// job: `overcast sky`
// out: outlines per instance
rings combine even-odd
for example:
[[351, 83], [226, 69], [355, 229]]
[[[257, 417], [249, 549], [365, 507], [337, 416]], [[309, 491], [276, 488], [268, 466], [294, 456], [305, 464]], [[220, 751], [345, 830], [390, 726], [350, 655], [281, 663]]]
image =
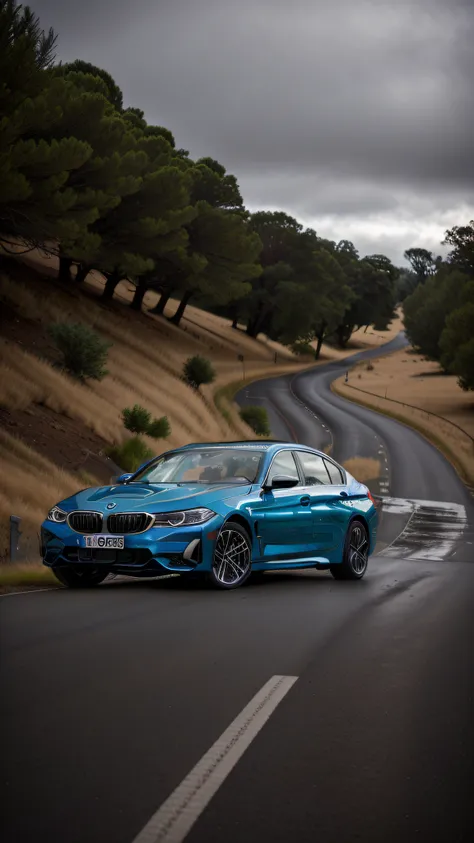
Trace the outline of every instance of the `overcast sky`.
[[125, 104], [143, 108], [148, 122], [171, 128], [179, 146], [189, 149], [192, 157], [213, 156], [237, 176], [248, 208], [284, 209], [325, 237], [352, 239], [362, 255], [382, 251], [400, 264], [404, 249], [417, 244], [438, 252], [445, 228], [474, 218], [474, 0], [228, 0], [30, 0], [44, 27], [53, 26], [59, 35], [58, 59], [81, 58], [108, 69], [124, 92]]

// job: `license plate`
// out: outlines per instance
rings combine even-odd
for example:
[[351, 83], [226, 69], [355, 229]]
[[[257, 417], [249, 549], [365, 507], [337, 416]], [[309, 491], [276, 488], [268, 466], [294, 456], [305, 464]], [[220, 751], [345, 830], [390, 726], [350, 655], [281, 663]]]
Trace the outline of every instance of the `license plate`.
[[84, 536], [85, 546], [89, 548], [118, 549], [124, 549], [124, 536], [90, 535], [87, 536]]

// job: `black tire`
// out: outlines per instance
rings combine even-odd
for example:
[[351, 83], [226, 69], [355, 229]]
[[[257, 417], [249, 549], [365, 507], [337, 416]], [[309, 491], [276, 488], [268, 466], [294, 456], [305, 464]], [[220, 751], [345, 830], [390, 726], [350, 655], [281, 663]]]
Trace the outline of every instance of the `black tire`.
[[[209, 580], [213, 586], [227, 590], [239, 587], [250, 577], [252, 565], [252, 544], [248, 531], [237, 522], [229, 521], [222, 526], [216, 541], [211, 569], [208, 575]], [[228, 556], [232, 552], [232, 557]]]
[[85, 566], [83, 568], [60, 566], [62, 567], [53, 567], [53, 572], [57, 579], [64, 585], [70, 588], [85, 588], [94, 587], [100, 584], [108, 575], [110, 571], [99, 568], [89, 568]]
[[330, 570], [333, 577], [338, 580], [358, 580], [362, 579], [366, 572], [368, 563], [369, 539], [367, 528], [361, 521], [356, 520], [351, 522], [348, 530], [346, 536], [343, 553], [343, 557], [341, 563], [330, 565]]

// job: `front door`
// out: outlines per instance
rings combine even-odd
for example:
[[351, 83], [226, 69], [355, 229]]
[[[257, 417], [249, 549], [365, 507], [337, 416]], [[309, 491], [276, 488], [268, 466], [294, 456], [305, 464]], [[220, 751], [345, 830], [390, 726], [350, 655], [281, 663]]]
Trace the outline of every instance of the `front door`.
[[264, 561], [275, 562], [303, 558], [310, 555], [312, 538], [312, 519], [310, 497], [301, 485], [301, 479], [292, 451], [285, 450], [278, 453], [273, 460], [267, 480], [269, 486], [273, 477], [282, 475], [298, 480], [298, 485], [289, 489], [263, 491], [259, 503], [252, 507], [254, 516], [258, 519], [258, 532], [260, 544], [260, 558]]

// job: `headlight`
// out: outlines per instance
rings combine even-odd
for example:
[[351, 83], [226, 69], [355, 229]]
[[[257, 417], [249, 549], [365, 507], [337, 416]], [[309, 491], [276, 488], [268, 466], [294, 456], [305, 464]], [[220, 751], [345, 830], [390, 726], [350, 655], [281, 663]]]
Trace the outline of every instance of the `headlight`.
[[202, 524], [214, 517], [215, 513], [207, 508], [198, 508], [188, 510], [156, 514], [153, 526], [167, 526], [175, 527]]
[[51, 521], [55, 523], [65, 523], [67, 519], [67, 513], [62, 510], [57, 506], [55, 506], [48, 512], [47, 520]]

